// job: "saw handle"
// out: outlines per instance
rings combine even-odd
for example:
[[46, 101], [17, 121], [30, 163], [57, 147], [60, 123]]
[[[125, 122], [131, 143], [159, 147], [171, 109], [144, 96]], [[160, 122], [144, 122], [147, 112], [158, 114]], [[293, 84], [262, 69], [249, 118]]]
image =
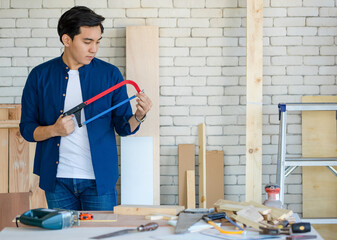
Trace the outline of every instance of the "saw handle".
[[151, 222], [145, 225], [139, 225], [141, 226], [137, 227], [137, 231], [141, 232], [148, 231], [152, 231], [157, 229], [159, 225], [158, 224], [154, 222]]

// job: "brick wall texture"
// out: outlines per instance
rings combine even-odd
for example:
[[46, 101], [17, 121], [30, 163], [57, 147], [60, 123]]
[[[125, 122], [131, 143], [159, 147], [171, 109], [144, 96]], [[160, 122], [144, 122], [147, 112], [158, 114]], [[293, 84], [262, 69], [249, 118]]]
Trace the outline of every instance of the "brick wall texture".
[[[125, 72], [125, 26], [136, 25], [157, 25], [160, 29], [160, 100], [161, 204], [178, 204], [177, 145], [185, 143], [198, 144], [197, 125], [202, 122], [206, 123], [207, 150], [223, 150], [225, 167], [225, 199], [240, 201], [245, 200], [245, 120], [246, 86], [245, 81], [246, 67], [246, 0], [97, 0], [93, 1], [81, 0], [0, 0], [0, 103], [19, 103], [27, 75], [33, 67], [45, 61], [60, 55], [63, 50], [56, 31], [58, 19], [63, 12], [76, 5], [86, 5], [107, 18], [104, 23], [105, 31], [98, 56], [115, 65]], [[263, 185], [276, 181], [276, 167], [279, 125], [277, 104], [281, 102], [300, 102], [303, 95], [335, 95], [337, 91], [337, 56], [337, 0], [264, 0], [264, 11], [263, 49], [264, 55], [263, 82]], [[297, 170], [286, 179], [285, 198], [286, 205], [298, 213], [302, 212], [301, 168]], [[291, 114], [288, 118], [289, 147], [288, 153], [301, 155], [301, 115]]]

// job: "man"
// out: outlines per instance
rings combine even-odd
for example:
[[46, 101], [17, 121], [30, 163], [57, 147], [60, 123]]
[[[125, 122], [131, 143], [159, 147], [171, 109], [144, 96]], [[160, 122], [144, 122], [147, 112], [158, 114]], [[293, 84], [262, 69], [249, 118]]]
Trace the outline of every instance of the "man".
[[[125, 104], [102, 116], [89, 124], [79, 128], [73, 115], [63, 117], [63, 113], [124, 80], [118, 68], [95, 57], [104, 29], [102, 23], [104, 18], [86, 7], [76, 6], [64, 13], [59, 20], [58, 27], [58, 33], [64, 46], [64, 53], [59, 57], [44, 63], [34, 68], [29, 75], [22, 96], [22, 113], [20, 127], [21, 134], [28, 141], [37, 143], [34, 165], [34, 173], [40, 176], [40, 187], [44, 190], [49, 208], [57, 208], [77, 210], [112, 210], [117, 203], [116, 183], [119, 175], [117, 149], [115, 135], [115, 131], [122, 136], [130, 135], [136, 132], [152, 105], [150, 99], [143, 93], [137, 94], [137, 110], [133, 116], [130, 103]], [[128, 98], [125, 84], [124, 86], [97, 100], [81, 110], [81, 118], [83, 122], [124, 100]]]

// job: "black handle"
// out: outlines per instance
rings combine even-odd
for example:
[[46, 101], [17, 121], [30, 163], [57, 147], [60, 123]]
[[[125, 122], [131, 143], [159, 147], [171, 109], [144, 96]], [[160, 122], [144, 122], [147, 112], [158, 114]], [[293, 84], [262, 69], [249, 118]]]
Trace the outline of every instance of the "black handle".
[[140, 225], [137, 229], [137, 231], [143, 232], [146, 231], [152, 231], [157, 229], [159, 225], [158, 224], [154, 222], [151, 222], [145, 225]]
[[291, 225], [292, 232], [295, 233], [304, 233], [309, 232], [311, 231], [311, 227], [310, 222], [302, 222], [298, 223], [295, 223]]

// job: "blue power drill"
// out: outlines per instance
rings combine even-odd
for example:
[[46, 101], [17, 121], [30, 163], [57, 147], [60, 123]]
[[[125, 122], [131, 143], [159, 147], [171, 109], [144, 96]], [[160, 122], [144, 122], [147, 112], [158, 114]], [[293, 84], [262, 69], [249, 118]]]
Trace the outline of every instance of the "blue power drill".
[[26, 225], [39, 227], [47, 229], [57, 230], [59, 229], [70, 228], [71, 226], [80, 225], [79, 217], [79, 213], [77, 211], [57, 209], [52, 209], [38, 208], [34, 209], [28, 211], [24, 213], [19, 217], [16, 218], [16, 224], [19, 220], [19, 222]]

